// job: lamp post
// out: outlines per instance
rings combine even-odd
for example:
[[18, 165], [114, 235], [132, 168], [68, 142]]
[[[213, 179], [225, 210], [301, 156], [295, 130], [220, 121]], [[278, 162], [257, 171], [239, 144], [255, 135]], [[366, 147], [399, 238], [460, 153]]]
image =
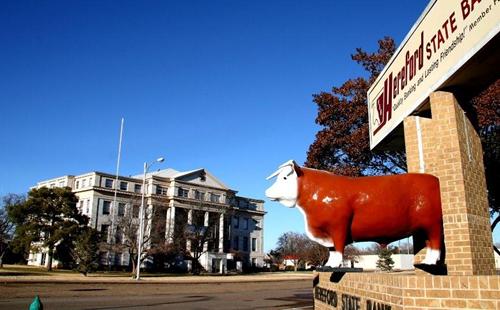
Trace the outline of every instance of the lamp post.
[[139, 215], [139, 230], [137, 243], [137, 257], [136, 276], [136, 280], [140, 280], [140, 272], [141, 258], [143, 242], [144, 228], [144, 206], [146, 187], [145, 183], [146, 179], [146, 175], [149, 168], [156, 162], [160, 163], [164, 161], [164, 157], [160, 157], [154, 161], [150, 163], [144, 162], [143, 178], [142, 189], [142, 194], [140, 210]]

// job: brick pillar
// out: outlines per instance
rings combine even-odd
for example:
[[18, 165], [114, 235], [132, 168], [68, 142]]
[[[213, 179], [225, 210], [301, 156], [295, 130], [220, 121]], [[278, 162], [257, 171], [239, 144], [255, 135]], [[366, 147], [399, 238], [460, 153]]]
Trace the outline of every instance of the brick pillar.
[[[423, 172], [435, 175], [439, 178], [440, 182], [446, 252], [446, 262], [449, 275], [486, 275], [495, 273], [495, 267], [492, 243], [484, 168], [481, 143], [478, 135], [460, 107], [452, 93], [438, 91], [431, 94], [429, 98], [432, 112], [432, 119], [411, 116], [406, 118], [404, 122], [405, 139], [408, 167], [408, 172]], [[422, 257], [420, 252], [415, 261], [420, 262]], [[418, 126], [421, 132], [419, 144]]]

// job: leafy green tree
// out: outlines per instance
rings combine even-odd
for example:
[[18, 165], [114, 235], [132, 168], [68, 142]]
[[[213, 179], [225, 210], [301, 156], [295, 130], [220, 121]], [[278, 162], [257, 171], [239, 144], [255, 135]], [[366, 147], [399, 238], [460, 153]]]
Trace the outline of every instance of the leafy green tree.
[[73, 243], [75, 239], [82, 231], [75, 231], [73, 234], [65, 236], [61, 241], [57, 243], [54, 252], [54, 258], [59, 262], [63, 269], [73, 269], [75, 266], [75, 261], [71, 253], [73, 249], [74, 245]]
[[279, 270], [280, 265], [282, 265], [284, 259], [282, 253], [278, 250], [273, 249], [268, 253], [266, 259], [265, 257], [265, 262], [269, 264], [270, 265], [270, 269], [271, 271], [275, 271]]
[[71, 251], [71, 255], [73, 258], [77, 266], [76, 269], [85, 276], [89, 273], [95, 271], [98, 267], [99, 253], [100, 233], [96, 230], [90, 227], [85, 227], [74, 241], [74, 246]]
[[15, 205], [8, 208], [8, 212], [9, 216], [16, 226], [15, 235], [15, 239], [19, 249], [28, 249], [37, 245], [48, 249], [47, 264], [48, 271], [52, 271], [52, 261], [56, 245], [69, 235], [75, 235], [82, 227], [86, 226], [88, 222], [88, 218], [80, 213], [77, 207], [78, 198], [74, 194], [69, 187], [63, 188], [49, 188], [43, 187], [39, 189], [33, 189], [28, 193], [28, 197], [25, 203]]
[[394, 262], [392, 258], [392, 250], [387, 247], [382, 247], [379, 252], [378, 257], [379, 255], [379, 258], [376, 264], [377, 268], [378, 268], [383, 271], [389, 271], [393, 270]]

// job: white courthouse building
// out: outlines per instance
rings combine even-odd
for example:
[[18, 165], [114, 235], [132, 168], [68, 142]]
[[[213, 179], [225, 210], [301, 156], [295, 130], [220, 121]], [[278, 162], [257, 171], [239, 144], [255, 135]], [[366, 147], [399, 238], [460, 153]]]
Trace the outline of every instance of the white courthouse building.
[[[145, 199], [146, 220], [145, 225], [145, 236], [151, 236], [153, 230], [160, 233], [161, 243], [167, 245], [181, 240], [183, 249], [189, 253], [191, 249], [190, 241], [184, 238], [187, 225], [192, 225], [209, 228], [211, 237], [205, 244], [199, 262], [209, 272], [224, 272], [241, 266], [252, 267], [264, 267], [263, 241], [264, 231], [264, 201], [238, 196], [236, 191], [229, 188], [204, 168], [185, 172], [180, 172], [170, 168], [146, 174]], [[122, 229], [119, 224], [121, 219], [127, 215], [137, 220], [141, 202], [143, 175], [125, 177], [99, 172], [91, 172], [75, 176], [69, 175], [38, 182], [34, 188], [47, 187], [70, 187], [79, 199], [78, 209], [90, 218], [90, 225], [106, 236], [108, 244], [119, 244], [123, 239]], [[107, 251], [101, 252], [101, 265], [118, 267], [130, 265], [128, 251], [120, 251], [110, 247]], [[31, 253], [28, 264], [41, 266], [46, 264], [46, 253]], [[143, 263], [143, 267], [150, 267], [159, 263], [150, 258]], [[180, 258], [181, 265], [184, 261], [186, 268], [190, 268], [190, 264]], [[151, 239], [147, 240], [145, 247], [151, 247]], [[116, 187], [116, 205], [114, 202]]]

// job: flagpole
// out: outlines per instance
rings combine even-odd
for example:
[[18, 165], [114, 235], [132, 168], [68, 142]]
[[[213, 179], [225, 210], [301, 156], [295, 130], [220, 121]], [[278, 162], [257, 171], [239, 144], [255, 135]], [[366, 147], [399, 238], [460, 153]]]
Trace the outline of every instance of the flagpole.
[[[115, 238], [115, 229], [116, 225], [117, 205], [117, 192], [118, 188], [119, 172], [121, 155], [122, 143], [124, 124], [124, 119], [122, 116], [121, 121], [120, 132], [118, 150], [115, 179], [114, 186], [114, 193], [112, 213], [112, 217], [110, 234], [111, 235], [107, 237], [111, 244], [114, 244]], [[110, 260], [108, 263], [111, 264]]]

